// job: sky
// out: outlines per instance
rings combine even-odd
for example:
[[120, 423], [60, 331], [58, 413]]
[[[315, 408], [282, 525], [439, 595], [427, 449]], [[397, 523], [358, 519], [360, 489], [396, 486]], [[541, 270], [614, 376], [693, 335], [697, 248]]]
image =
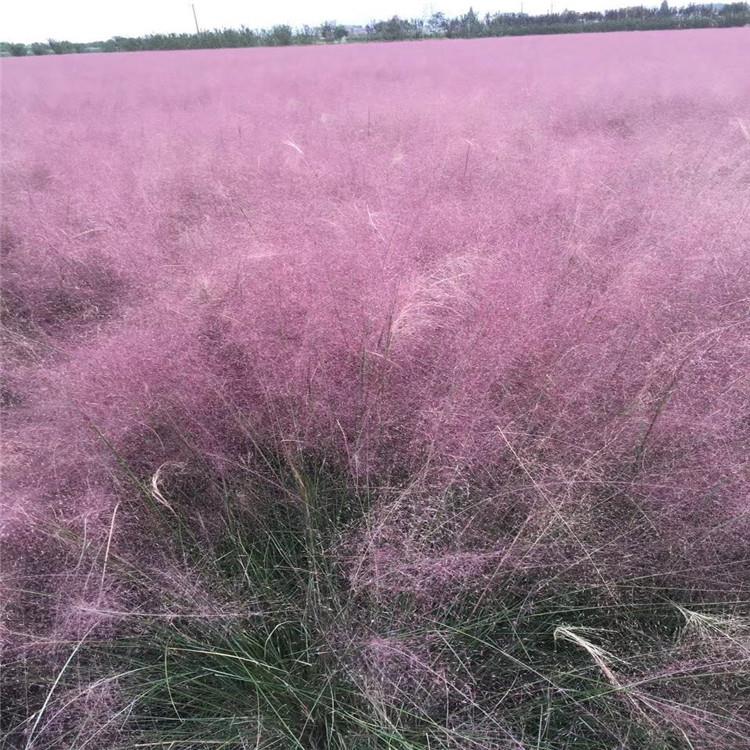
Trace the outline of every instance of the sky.
[[[0, 38], [7, 41], [20, 42], [44, 41], [49, 38], [73, 41], [89, 41], [105, 39], [115, 35], [132, 36], [162, 32], [187, 32], [195, 30], [191, 4], [185, 0], [1, 0], [0, 5]], [[543, 13], [549, 10], [551, 0], [244, 0], [195, 0], [194, 4], [201, 28], [236, 27], [243, 25], [253, 28], [267, 27], [285, 23], [293, 26], [316, 25], [325, 20], [334, 20], [344, 24], [365, 24], [373, 19], [382, 19], [397, 15], [408, 18], [425, 17], [436, 11], [442, 11], [449, 15], [463, 14], [471, 4], [478, 13], [493, 12], [511, 12]], [[598, 10], [633, 4], [634, 0], [552, 0], [555, 10]]]

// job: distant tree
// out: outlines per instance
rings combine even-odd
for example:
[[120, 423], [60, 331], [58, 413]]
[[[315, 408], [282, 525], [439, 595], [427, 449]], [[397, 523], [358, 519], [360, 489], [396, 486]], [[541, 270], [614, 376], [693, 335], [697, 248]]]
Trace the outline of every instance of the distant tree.
[[19, 43], [10, 43], [7, 48], [10, 55], [13, 56], [23, 56], [27, 55], [27, 48], [25, 44]]
[[750, 7], [747, 2], [726, 3], [720, 10], [720, 15], [731, 15], [748, 14], [750, 11]]
[[483, 26], [482, 22], [471, 6], [467, 13], [461, 18], [462, 30], [467, 37], [471, 37], [480, 35]]
[[348, 32], [345, 26], [338, 24], [334, 21], [325, 21], [320, 28], [320, 36], [327, 42], [339, 41], [347, 36]]
[[405, 38], [404, 22], [397, 16], [393, 16], [392, 18], [386, 21], [381, 21], [374, 24], [374, 30], [382, 39], [391, 41]]
[[659, 14], [663, 16], [669, 16], [671, 13], [667, 0], [662, 0], [659, 11]]
[[31, 43], [30, 50], [33, 55], [45, 55], [51, 52], [49, 45], [42, 43]]
[[335, 37], [335, 33], [336, 25], [334, 21], [325, 21], [320, 27], [320, 35], [325, 41], [329, 42], [334, 41]]
[[292, 44], [306, 45], [316, 43], [319, 38], [319, 29], [310, 27], [306, 25], [293, 34]]
[[446, 35], [453, 38], [469, 38], [481, 36], [485, 28], [483, 23], [471, 6], [467, 13], [460, 17], [450, 20], [447, 26]]
[[53, 39], [48, 39], [48, 45], [54, 54], [67, 54], [81, 52], [85, 45], [71, 42], [66, 40], [61, 41], [57, 41]]
[[448, 25], [448, 20], [443, 12], [437, 12], [432, 14], [432, 15], [427, 22], [426, 26], [429, 33], [434, 34], [444, 34]]
[[287, 25], [276, 25], [271, 30], [269, 37], [270, 40], [273, 45], [284, 46], [291, 45], [293, 40], [293, 32], [291, 27]]

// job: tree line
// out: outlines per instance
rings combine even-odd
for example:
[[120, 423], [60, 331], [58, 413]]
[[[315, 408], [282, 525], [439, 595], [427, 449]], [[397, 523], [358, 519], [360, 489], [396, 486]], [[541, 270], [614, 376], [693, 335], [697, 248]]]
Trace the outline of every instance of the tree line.
[[374, 21], [365, 26], [346, 26], [328, 21], [316, 27], [293, 28], [287, 25], [278, 25], [268, 29], [251, 29], [247, 27], [207, 30], [194, 33], [153, 34], [137, 37], [116, 36], [104, 41], [81, 43], [53, 40], [28, 44], [0, 42], [0, 54], [16, 56], [100, 52], [305, 45], [351, 41], [392, 41], [441, 37], [450, 38], [470, 38], [565, 33], [744, 26], [750, 24], [750, 6], [746, 1], [723, 4], [694, 4], [673, 8], [664, 0], [659, 8], [638, 6], [602, 11], [579, 12], [566, 10], [539, 15], [519, 13], [500, 13], [479, 15], [471, 8], [464, 14], [452, 18], [439, 11], [427, 19], [403, 19], [397, 16], [386, 20]]

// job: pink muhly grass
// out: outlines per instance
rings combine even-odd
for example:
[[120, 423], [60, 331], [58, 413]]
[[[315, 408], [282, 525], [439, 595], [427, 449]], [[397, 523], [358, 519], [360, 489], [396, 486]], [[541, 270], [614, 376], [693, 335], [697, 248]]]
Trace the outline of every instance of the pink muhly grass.
[[[263, 587], [251, 576], [215, 591], [205, 567], [221, 569], [226, 510], [235, 502], [260, 529], [270, 508], [309, 516], [317, 473], [339, 477], [342, 496], [368, 499], [336, 532], [305, 538], [310, 591], [329, 592], [319, 581], [328, 574], [352, 595], [337, 621], [311, 593], [290, 643], [307, 650], [309, 632], [321, 635], [320, 662], [365, 695], [347, 704], [353, 716], [369, 710], [404, 747], [421, 747], [412, 723], [438, 747], [573, 747], [575, 731], [634, 748], [644, 735], [687, 746], [739, 748], [748, 708], [722, 692], [722, 684], [746, 690], [747, 504], [750, 493], [750, 138], [750, 81], [744, 71], [748, 31], [737, 29], [326, 48], [90, 56], [3, 61], [2, 208], [4, 502], [0, 508], [8, 608], [3, 639], [20, 655], [33, 640], [149, 633], [147, 622], [206, 621], [206, 637], [231, 644], [235, 615], [284, 626], [260, 602]], [[289, 715], [311, 748], [329, 728], [300, 687]], [[184, 514], [199, 560], [173, 552], [167, 529], [181, 529]], [[685, 635], [712, 645], [696, 669]], [[11, 698], [37, 712], [46, 694], [22, 699], [15, 684]], [[581, 675], [598, 687], [582, 698], [571, 679]], [[29, 722], [15, 709], [10, 721], [29, 740]], [[115, 706], [118, 690], [106, 688], [100, 705]], [[677, 677], [703, 668], [712, 678]], [[47, 673], [66, 660], [55, 650]], [[563, 729], [565, 710], [581, 720]]]

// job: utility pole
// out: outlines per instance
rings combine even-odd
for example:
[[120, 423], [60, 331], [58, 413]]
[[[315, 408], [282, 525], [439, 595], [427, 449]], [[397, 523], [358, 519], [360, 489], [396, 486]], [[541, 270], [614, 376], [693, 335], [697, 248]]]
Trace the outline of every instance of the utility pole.
[[191, 6], [195, 24], [196, 30], [196, 34], [200, 35], [200, 31], [194, 2]]

